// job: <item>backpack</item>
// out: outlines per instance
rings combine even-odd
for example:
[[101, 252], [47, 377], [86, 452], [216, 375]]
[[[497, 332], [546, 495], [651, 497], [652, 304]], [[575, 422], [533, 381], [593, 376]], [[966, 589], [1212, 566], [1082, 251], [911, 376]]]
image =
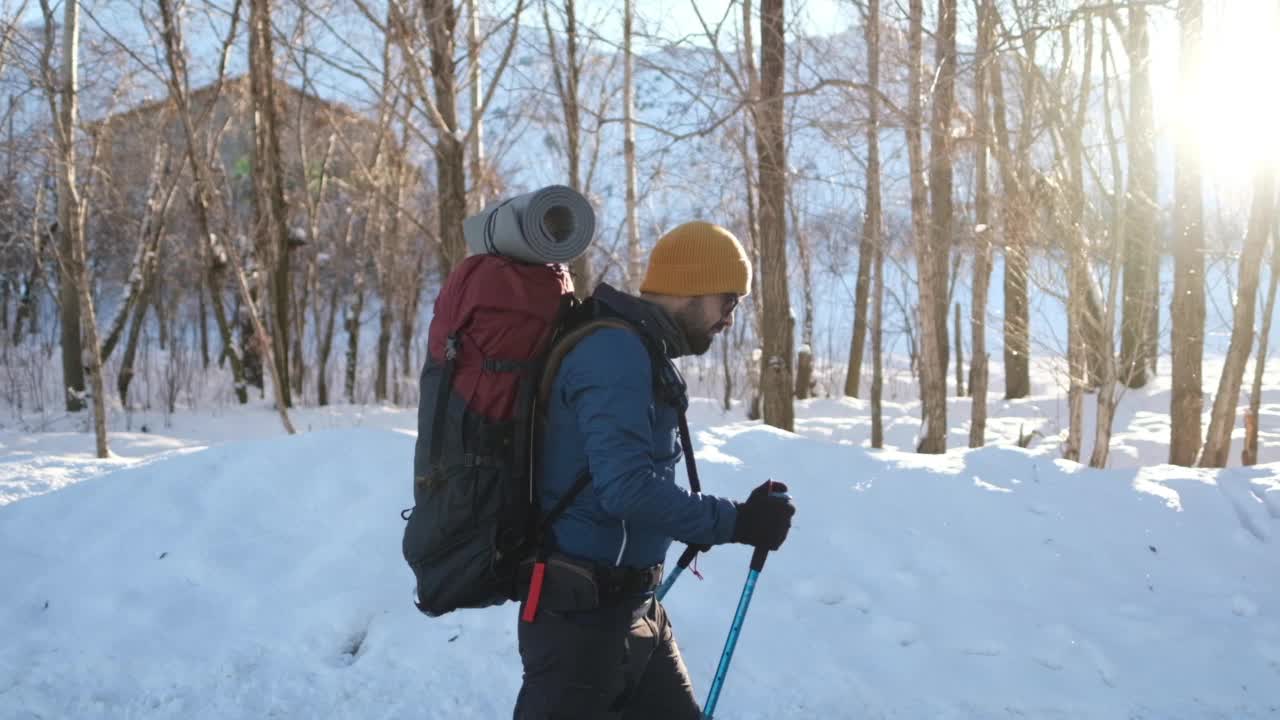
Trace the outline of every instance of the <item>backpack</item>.
[[[598, 317], [592, 300], [577, 301], [566, 266], [530, 264], [499, 255], [479, 254], [467, 258], [449, 275], [436, 300], [428, 337], [428, 356], [421, 373], [417, 439], [414, 460], [414, 507], [405, 511], [402, 552], [416, 579], [415, 606], [432, 618], [463, 608], [485, 608], [520, 599], [520, 562], [542, 551], [547, 528], [591, 480], [585, 472], [549, 513], [540, 513], [535, 492], [537, 418], [561, 360], [578, 341], [600, 327], [635, 328], [621, 319]], [[680, 403], [681, 437], [691, 469], [692, 449], [688, 442], [683, 381], [669, 363], [654, 360], [655, 384], [671, 389], [665, 397]]]

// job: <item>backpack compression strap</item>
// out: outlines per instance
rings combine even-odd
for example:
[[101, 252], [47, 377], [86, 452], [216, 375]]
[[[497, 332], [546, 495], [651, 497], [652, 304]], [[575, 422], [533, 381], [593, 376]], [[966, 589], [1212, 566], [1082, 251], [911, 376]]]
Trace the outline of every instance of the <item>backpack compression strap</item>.
[[442, 450], [443, 438], [449, 398], [457, 357], [460, 347], [460, 341], [456, 334], [450, 334], [446, 340], [445, 359], [437, 389], [437, 394], [434, 412], [431, 442], [431, 448], [428, 466], [433, 474], [437, 472]]

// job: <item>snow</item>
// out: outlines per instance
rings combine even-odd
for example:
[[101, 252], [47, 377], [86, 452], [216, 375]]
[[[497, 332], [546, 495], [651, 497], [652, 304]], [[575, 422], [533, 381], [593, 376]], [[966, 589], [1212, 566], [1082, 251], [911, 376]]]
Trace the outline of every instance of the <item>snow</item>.
[[[797, 404], [798, 435], [769, 428], [699, 399], [690, 416], [706, 491], [740, 498], [766, 477], [787, 481], [799, 508], [792, 536], [762, 573], [717, 712], [718, 718], [1264, 718], [1280, 714], [1280, 436], [1264, 414], [1260, 466], [1215, 471], [1156, 465], [1167, 451], [1167, 388], [1125, 393], [1117, 420], [1117, 468], [1100, 472], [1058, 459], [1051, 394], [1007, 404], [992, 393], [993, 446], [933, 456], [868, 448], [865, 401], [821, 399]], [[0, 718], [509, 718], [520, 676], [514, 605], [427, 619], [411, 606], [411, 574], [400, 557], [401, 510], [409, 505], [415, 411], [351, 406], [295, 411], [298, 436], [285, 437], [270, 406], [132, 419], [139, 431], [112, 433], [113, 458], [93, 460], [91, 432], [0, 432]], [[699, 697], [705, 697], [747, 569], [749, 549], [725, 545], [699, 561], [705, 580], [683, 576], [666, 601]], [[918, 404], [886, 402], [886, 436], [899, 443], [918, 431]], [[955, 399], [949, 411], [951, 447], [963, 445], [968, 401]], [[1020, 425], [1047, 431], [1026, 450], [1011, 446]], [[1280, 383], [1270, 378], [1263, 412], [1280, 414]]]

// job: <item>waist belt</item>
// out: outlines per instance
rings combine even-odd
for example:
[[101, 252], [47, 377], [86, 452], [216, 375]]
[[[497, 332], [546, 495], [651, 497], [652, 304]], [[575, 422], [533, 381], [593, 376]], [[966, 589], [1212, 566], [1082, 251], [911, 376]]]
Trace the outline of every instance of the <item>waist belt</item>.
[[604, 566], [552, 552], [544, 561], [532, 557], [523, 564], [520, 576], [525, 603], [522, 618], [527, 622], [532, 622], [539, 609], [557, 613], [582, 612], [619, 606], [629, 600], [638, 599], [655, 590], [661, 582], [663, 566], [659, 564], [644, 568], [632, 568]]
[[654, 591], [662, 582], [663, 565], [660, 563], [646, 568], [604, 567], [596, 567], [595, 572], [602, 598], [602, 606], [605, 598], [620, 600], [629, 596], [640, 595]]

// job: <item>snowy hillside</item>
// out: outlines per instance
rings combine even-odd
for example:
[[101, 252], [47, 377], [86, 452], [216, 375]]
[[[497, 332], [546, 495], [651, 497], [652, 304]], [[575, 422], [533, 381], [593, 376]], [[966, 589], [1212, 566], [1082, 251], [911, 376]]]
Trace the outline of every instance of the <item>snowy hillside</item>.
[[[1271, 718], [1280, 711], [1280, 471], [1275, 440], [1264, 439], [1266, 465], [1218, 472], [1159, 467], [1098, 472], [1053, 459], [1046, 449], [1001, 446], [934, 457], [864, 450], [859, 407], [848, 402], [817, 401], [800, 405], [800, 437], [738, 420], [702, 401], [692, 420], [707, 492], [741, 497], [767, 476], [789, 482], [800, 509], [791, 539], [764, 570], [716, 716], [723, 718]], [[519, 680], [514, 606], [427, 619], [410, 604], [411, 576], [400, 558], [401, 509], [409, 505], [412, 412], [350, 408], [298, 412], [299, 437], [282, 438], [267, 407], [212, 416], [175, 415], [172, 427], [115, 437], [116, 460], [88, 461], [91, 435], [0, 433], [0, 695], [0, 718], [508, 718]], [[746, 571], [747, 548], [717, 547], [700, 565], [706, 580], [682, 577], [667, 602], [699, 695], [705, 696]], [[1130, 394], [1119, 432], [1135, 432], [1143, 412]]]

